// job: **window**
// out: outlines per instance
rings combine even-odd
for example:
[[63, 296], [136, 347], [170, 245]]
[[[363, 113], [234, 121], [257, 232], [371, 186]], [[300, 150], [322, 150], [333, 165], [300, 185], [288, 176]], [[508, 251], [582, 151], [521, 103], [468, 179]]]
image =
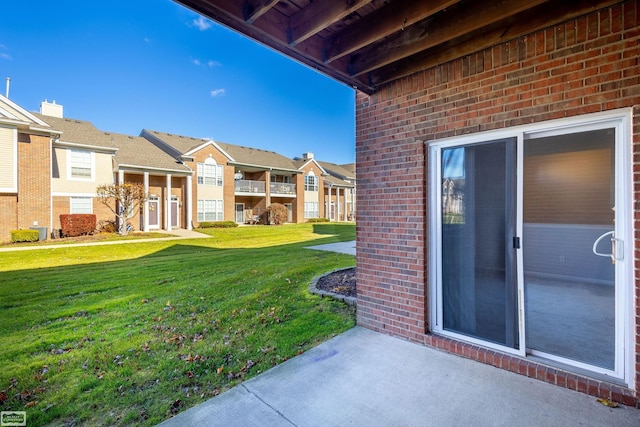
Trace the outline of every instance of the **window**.
[[318, 179], [314, 174], [313, 172], [309, 172], [309, 174], [304, 176], [304, 190], [307, 191], [318, 191]]
[[213, 159], [209, 158], [203, 163], [197, 163], [197, 183], [201, 185], [216, 186], [223, 186], [223, 169], [222, 165], [217, 165]]
[[92, 197], [70, 197], [70, 214], [93, 214], [92, 206], [93, 207]]
[[318, 218], [319, 216], [318, 206], [318, 202], [305, 202], [304, 205], [304, 218]]
[[197, 200], [197, 218], [198, 222], [209, 221], [221, 221], [224, 219], [223, 204], [223, 200]]
[[69, 178], [77, 179], [92, 180], [92, 152], [84, 150], [74, 150], [72, 149], [68, 151], [69, 173]]
[[8, 128], [0, 127], [0, 157], [3, 163], [2, 168], [0, 168], [0, 192], [5, 192], [12, 193], [17, 192], [17, 130]]

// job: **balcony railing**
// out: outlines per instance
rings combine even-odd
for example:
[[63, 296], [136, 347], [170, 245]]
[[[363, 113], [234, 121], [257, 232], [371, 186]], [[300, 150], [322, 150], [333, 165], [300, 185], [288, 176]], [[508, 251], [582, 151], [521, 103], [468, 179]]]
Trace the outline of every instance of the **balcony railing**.
[[243, 180], [236, 180], [235, 183], [235, 193], [246, 193], [261, 194], [265, 194], [265, 181]]
[[275, 183], [271, 182], [270, 185], [270, 194], [280, 194], [296, 196], [296, 185], [289, 183]]

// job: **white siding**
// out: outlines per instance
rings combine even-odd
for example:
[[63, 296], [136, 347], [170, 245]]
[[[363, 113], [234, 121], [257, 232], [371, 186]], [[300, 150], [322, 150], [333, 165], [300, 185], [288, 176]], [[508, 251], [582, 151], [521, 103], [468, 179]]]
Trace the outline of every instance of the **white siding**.
[[17, 192], [17, 130], [14, 128], [10, 128], [0, 127], [0, 192], [6, 192], [13, 193]]

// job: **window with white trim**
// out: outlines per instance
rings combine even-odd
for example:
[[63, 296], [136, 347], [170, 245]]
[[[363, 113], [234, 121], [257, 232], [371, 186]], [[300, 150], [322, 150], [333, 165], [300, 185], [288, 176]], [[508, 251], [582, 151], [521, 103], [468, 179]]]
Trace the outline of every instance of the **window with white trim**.
[[224, 219], [223, 200], [197, 200], [197, 222], [210, 221], [221, 221]]
[[69, 178], [87, 180], [91, 180], [93, 175], [92, 171], [93, 159], [93, 155], [92, 151], [71, 149], [68, 152], [68, 160], [69, 164], [68, 168], [69, 174]]
[[93, 201], [92, 197], [70, 197], [70, 214], [93, 214]]
[[223, 186], [223, 169], [222, 165], [217, 165], [212, 158], [207, 158], [204, 163], [197, 163], [197, 183], [201, 185], [216, 186]]
[[307, 191], [318, 191], [318, 178], [314, 174], [312, 170], [309, 174], [304, 176], [304, 190]]
[[8, 128], [0, 127], [0, 157], [2, 160], [2, 168], [0, 168], [0, 192], [12, 193], [17, 192], [17, 130], [14, 128]]
[[318, 202], [305, 202], [304, 205], [304, 218], [308, 219], [309, 218], [317, 218], [319, 217]]

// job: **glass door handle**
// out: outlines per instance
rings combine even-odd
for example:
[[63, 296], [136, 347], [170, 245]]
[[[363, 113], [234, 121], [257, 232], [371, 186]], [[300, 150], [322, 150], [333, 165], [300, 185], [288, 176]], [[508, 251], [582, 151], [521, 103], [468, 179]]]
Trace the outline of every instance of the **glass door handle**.
[[[622, 256], [623, 252], [622, 245], [623, 244], [622, 240], [615, 238], [615, 231], [610, 231], [603, 234], [596, 239], [592, 247], [592, 251], [595, 255], [605, 257], [610, 257], [613, 263], [617, 260], [622, 260]], [[598, 252], [597, 247], [602, 240], [608, 236], [611, 236], [611, 253], [604, 253]]]

